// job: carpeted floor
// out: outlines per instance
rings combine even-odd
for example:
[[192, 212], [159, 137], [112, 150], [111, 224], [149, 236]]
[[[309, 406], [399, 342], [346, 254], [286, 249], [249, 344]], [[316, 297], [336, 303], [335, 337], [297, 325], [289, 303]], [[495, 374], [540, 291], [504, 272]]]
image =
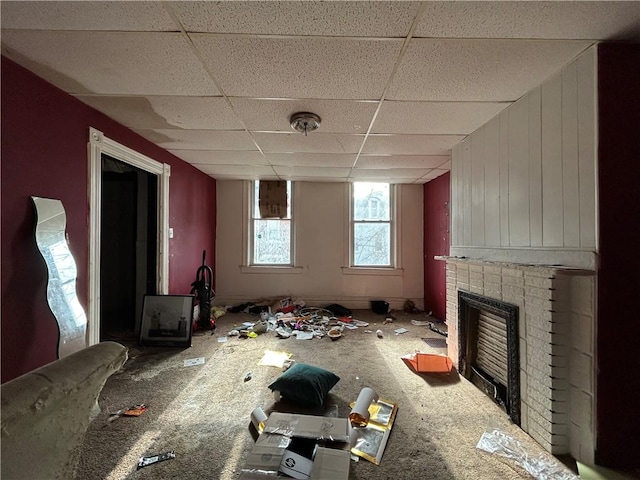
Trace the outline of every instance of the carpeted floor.
[[[284, 402], [275, 403], [272, 392], [266, 387], [282, 373], [279, 368], [257, 365], [266, 350], [289, 351], [296, 362], [315, 365], [332, 371], [342, 378], [325, 399], [325, 407], [337, 409], [340, 417], [348, 417], [349, 403], [355, 400], [363, 386], [371, 387], [383, 398], [395, 401], [400, 407], [380, 466], [362, 459], [351, 462], [349, 478], [354, 480], [451, 479], [512, 479], [529, 477], [515, 463], [477, 449], [476, 444], [488, 426], [493, 425], [514, 436], [534, 455], [544, 452], [529, 436], [510, 422], [505, 413], [486, 396], [454, 371], [448, 375], [417, 375], [401, 361], [401, 356], [413, 352], [445, 353], [447, 349], [430, 347], [423, 338], [443, 338], [425, 326], [412, 325], [411, 319], [425, 320], [424, 316], [394, 312], [396, 318], [392, 324], [382, 324], [385, 317], [366, 311], [356, 311], [353, 318], [370, 322], [369, 330], [381, 329], [384, 335], [382, 339], [362, 328], [345, 332], [342, 338], [332, 342], [328, 337], [313, 340], [279, 339], [272, 331], [249, 339], [230, 337], [223, 343], [218, 340], [243, 322], [258, 320], [256, 315], [228, 313], [219, 319], [215, 333], [203, 332], [195, 335], [191, 348], [139, 347], [133, 342], [121, 341], [130, 348], [130, 357], [123, 370], [109, 378], [99, 399], [101, 410], [87, 432], [76, 477], [80, 480], [109, 479], [215, 479], [228, 480], [237, 478], [254, 443], [254, 432], [250, 427], [250, 413], [259, 405], [268, 414], [274, 411], [295, 411], [322, 415], [323, 411], [309, 411]], [[109, 413], [140, 403], [148, 404], [148, 410], [139, 417], [122, 417], [108, 423]], [[175, 458], [136, 470], [138, 457], [174, 450]], [[185, 366], [185, 360], [204, 357], [204, 364]], [[394, 329], [405, 327], [409, 332], [395, 336]]]

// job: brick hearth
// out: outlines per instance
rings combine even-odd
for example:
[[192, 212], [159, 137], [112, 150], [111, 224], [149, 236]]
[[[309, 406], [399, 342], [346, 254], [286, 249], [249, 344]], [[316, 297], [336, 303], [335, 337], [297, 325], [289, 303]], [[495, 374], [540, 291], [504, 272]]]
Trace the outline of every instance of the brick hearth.
[[448, 354], [456, 366], [459, 359], [458, 344], [458, 289], [516, 305], [519, 309], [518, 329], [519, 333], [520, 365], [521, 428], [553, 454], [570, 454], [577, 460], [593, 464], [594, 449], [594, 311], [595, 280], [594, 272], [560, 267], [491, 262], [451, 257], [439, 257], [447, 262], [447, 302]]

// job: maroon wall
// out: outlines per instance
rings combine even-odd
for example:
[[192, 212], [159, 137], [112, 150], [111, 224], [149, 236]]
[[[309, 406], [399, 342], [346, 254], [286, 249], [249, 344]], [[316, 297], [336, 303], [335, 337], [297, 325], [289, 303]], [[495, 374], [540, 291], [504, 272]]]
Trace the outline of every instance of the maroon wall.
[[78, 266], [77, 292], [82, 306], [87, 307], [88, 283], [88, 162], [87, 147], [89, 126], [96, 128], [108, 137], [149, 157], [171, 166], [169, 216], [175, 235], [170, 242], [169, 257], [169, 293], [188, 293], [197, 268], [201, 264], [202, 250], [207, 250], [208, 265], [214, 265], [216, 212], [215, 180], [36, 76], [2, 56], [1, 71], [1, 214], [1, 296], [1, 362], [3, 382], [55, 360], [57, 347], [57, 325], [46, 301], [47, 270], [35, 244], [33, 232], [35, 217], [30, 198], [33, 195], [60, 199], [65, 207], [70, 247]]
[[444, 321], [446, 317], [446, 262], [434, 260], [434, 256], [448, 256], [450, 243], [450, 174], [449, 172], [424, 185], [424, 285], [425, 311], [433, 311], [433, 316]]
[[596, 403], [597, 409], [596, 440], [596, 462], [602, 465], [624, 467], [640, 467], [640, 414], [640, 375], [638, 354], [640, 342], [640, 323], [638, 313], [638, 295], [640, 291], [640, 257], [637, 252], [640, 245], [640, 149], [638, 139], [640, 132], [640, 45], [627, 45], [603, 44], [598, 47], [598, 100], [599, 118], [598, 161], [599, 245], [600, 266], [598, 274]]

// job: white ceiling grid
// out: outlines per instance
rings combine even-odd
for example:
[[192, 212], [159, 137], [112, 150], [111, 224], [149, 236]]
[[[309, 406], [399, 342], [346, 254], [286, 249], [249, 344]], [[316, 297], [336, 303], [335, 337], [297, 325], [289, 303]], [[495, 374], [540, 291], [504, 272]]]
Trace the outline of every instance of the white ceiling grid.
[[[46, 2], [1, 1], [3, 54], [216, 179], [277, 179], [339, 182], [361, 180], [382, 180], [397, 183], [425, 183], [450, 170], [450, 148], [530, 90], [543, 82], [592, 44], [601, 40], [640, 40], [640, 2], [503, 2], [305, 1], [153, 2], [72, 1]], [[310, 111], [322, 117], [320, 128], [306, 137], [290, 129], [289, 116], [298, 111]]]

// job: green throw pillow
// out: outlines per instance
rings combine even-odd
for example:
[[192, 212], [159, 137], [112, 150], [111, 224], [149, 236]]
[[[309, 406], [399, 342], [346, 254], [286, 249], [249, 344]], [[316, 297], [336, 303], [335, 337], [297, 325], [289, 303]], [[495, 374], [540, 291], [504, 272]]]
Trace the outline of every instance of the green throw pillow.
[[279, 391], [282, 396], [288, 400], [302, 404], [315, 407], [323, 405], [324, 399], [327, 394], [340, 379], [338, 376], [331, 372], [317, 367], [301, 363], [296, 363], [281, 375], [272, 383], [267, 387], [274, 391]]

